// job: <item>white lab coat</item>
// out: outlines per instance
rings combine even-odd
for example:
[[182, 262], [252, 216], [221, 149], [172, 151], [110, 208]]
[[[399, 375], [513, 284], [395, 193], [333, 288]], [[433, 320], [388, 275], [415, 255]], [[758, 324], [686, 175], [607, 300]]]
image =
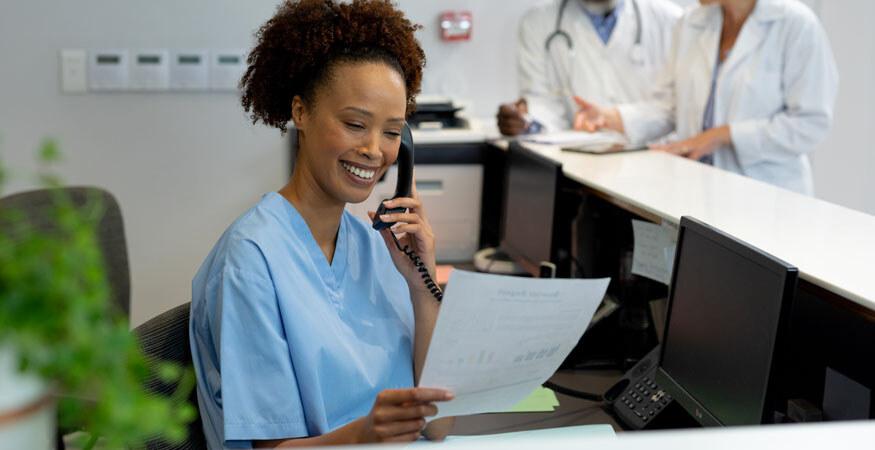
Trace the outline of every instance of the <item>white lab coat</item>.
[[[549, 54], [545, 47], [548, 37], [554, 30], [561, 0], [554, 0], [529, 10], [520, 22], [518, 64], [521, 96], [527, 99], [530, 115], [549, 129], [570, 129], [577, 107], [563, 88], [562, 80], [568, 79], [571, 93], [602, 104], [613, 104], [646, 100], [655, 77], [659, 74], [671, 51], [672, 29], [682, 13], [681, 8], [668, 0], [625, 0], [614, 29], [607, 44], [602, 42], [585, 12], [579, 0], [569, 0], [560, 28], [571, 36], [573, 49], [569, 49], [564, 38], [558, 37], [552, 40]], [[642, 26], [640, 50], [634, 51], [637, 30], [636, 17], [632, 1], [636, 1], [640, 10]]]
[[[838, 86], [838, 73], [826, 34], [813, 12], [797, 0], [759, 0], [745, 23], [732, 50], [718, 72], [714, 110], [714, 126], [730, 125], [732, 145], [718, 149], [713, 155], [714, 166], [804, 194], [813, 195], [813, 182], [808, 154], [824, 139], [831, 125]], [[646, 142], [674, 130], [680, 140], [700, 134], [718, 51], [722, 26], [722, 10], [718, 5], [700, 6], [687, 10], [675, 29], [675, 46], [651, 102], [619, 106], [627, 135], [633, 142]]]

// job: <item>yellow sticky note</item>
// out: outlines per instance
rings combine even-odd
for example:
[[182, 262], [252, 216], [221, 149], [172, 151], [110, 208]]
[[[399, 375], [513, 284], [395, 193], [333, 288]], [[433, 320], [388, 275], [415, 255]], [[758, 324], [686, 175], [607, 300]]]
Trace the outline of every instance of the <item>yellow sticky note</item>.
[[539, 387], [527, 397], [505, 412], [552, 412], [559, 404], [558, 399], [553, 391], [547, 388]]

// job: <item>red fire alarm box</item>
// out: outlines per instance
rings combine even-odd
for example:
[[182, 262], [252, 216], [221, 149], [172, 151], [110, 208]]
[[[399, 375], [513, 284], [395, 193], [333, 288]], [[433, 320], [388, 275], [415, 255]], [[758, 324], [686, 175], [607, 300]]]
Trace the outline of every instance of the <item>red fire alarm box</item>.
[[446, 11], [441, 14], [440, 21], [441, 39], [445, 41], [465, 41], [470, 40], [472, 29], [472, 14], [468, 11]]

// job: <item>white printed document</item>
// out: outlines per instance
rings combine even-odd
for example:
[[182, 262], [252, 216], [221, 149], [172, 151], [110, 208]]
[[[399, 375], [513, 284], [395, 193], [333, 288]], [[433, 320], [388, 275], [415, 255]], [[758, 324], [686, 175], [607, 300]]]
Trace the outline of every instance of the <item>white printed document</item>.
[[610, 279], [537, 279], [475, 273], [456, 270], [451, 274], [418, 386], [444, 388], [456, 394], [453, 400], [437, 404], [439, 411], [431, 420], [442, 417], [506, 411], [527, 396], [551, 376], [578, 342], [605, 294]]
[[634, 241], [632, 273], [666, 284], [670, 284], [674, 261], [677, 236], [677, 228], [665, 222], [661, 225], [632, 219]]
[[602, 144], [625, 143], [626, 139], [624, 135], [613, 131], [601, 131], [595, 132], [575, 131], [569, 130], [518, 136], [520, 140], [542, 144], [561, 145], [591, 145]]

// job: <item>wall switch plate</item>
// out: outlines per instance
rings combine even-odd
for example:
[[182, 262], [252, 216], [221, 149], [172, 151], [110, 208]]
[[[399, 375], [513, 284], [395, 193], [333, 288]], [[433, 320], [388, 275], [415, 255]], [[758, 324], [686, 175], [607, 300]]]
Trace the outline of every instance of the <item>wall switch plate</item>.
[[246, 68], [246, 59], [247, 51], [242, 49], [217, 50], [212, 53], [210, 71], [210, 84], [212, 90], [217, 91], [236, 92], [241, 78], [245, 72]]
[[88, 89], [87, 80], [87, 54], [85, 50], [79, 49], [63, 49], [60, 53], [61, 88], [63, 93], [72, 94], [86, 93]]
[[129, 89], [137, 91], [163, 91], [169, 89], [169, 54], [168, 50], [157, 49], [153, 50], [137, 50], [132, 52], [129, 79]]
[[90, 52], [89, 59], [88, 82], [91, 91], [125, 91], [128, 87], [129, 75], [128, 54], [128, 50], [112, 49], [105, 50], [94, 50]]
[[170, 89], [180, 91], [205, 91], [209, 89], [209, 50], [191, 49], [189, 50], [177, 50], [172, 52], [170, 60]]

